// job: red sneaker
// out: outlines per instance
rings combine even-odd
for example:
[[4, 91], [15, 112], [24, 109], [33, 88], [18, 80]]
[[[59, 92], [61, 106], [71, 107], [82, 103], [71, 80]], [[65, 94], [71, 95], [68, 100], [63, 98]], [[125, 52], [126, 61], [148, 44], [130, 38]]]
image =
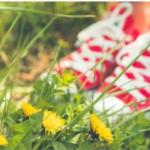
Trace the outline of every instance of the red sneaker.
[[132, 5], [129, 3], [122, 3], [119, 5], [113, 10], [112, 11], [107, 18], [92, 25], [78, 34], [78, 46], [80, 42], [80, 47], [74, 52], [64, 58], [60, 61], [61, 62], [54, 67], [57, 72], [62, 71], [65, 69], [72, 69], [75, 75], [79, 77], [79, 81], [83, 86], [83, 88], [88, 90], [96, 87], [102, 82], [104, 78], [108, 76], [116, 66], [115, 57], [118, 52], [118, 46], [121, 42], [123, 46], [124, 45], [125, 45], [134, 40], [135, 40], [139, 33], [134, 27], [134, 22], [132, 16]]
[[[96, 111], [101, 111], [108, 110], [108, 113], [112, 113], [119, 110], [122, 110], [117, 113], [123, 114], [129, 112], [131, 112], [137, 110], [143, 110], [149, 108], [150, 108], [150, 32], [149, 32], [138, 37], [137, 40], [126, 46], [121, 50], [119, 52], [116, 57], [117, 66], [112, 75], [105, 79], [105, 81], [103, 85], [97, 90], [95, 94], [95, 98], [97, 98], [103, 90], [109, 86], [114, 79], [116, 79], [123, 70], [127, 67], [129, 63], [133, 62], [132, 64], [119, 79], [115, 82], [111, 88], [107, 93], [107, 96], [105, 97], [97, 103], [94, 105]], [[141, 53], [140, 57], [136, 60], [134, 59]]]

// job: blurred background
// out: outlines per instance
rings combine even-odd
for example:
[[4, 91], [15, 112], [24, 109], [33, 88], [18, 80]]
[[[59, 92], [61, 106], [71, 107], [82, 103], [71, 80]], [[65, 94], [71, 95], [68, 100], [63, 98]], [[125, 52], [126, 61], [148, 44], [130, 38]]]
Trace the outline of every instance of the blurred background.
[[[74, 2], [39, 2], [27, 3], [29, 2], [23, 3], [24, 2], [18, 3], [14, 2], [12, 3], [0, 2], [0, 40], [2, 44], [0, 46], [0, 69], [4, 69], [12, 60], [12, 56], [20, 51], [31, 41], [36, 34], [40, 32], [43, 27], [52, 19], [52, 16], [39, 13], [32, 13], [29, 11], [22, 11], [19, 19], [15, 22], [16, 17], [19, 13], [18, 9], [27, 9], [33, 11], [41, 10], [47, 12], [55, 14], [78, 15], [95, 15], [95, 17], [89, 18], [67, 18], [61, 17], [56, 20], [32, 45], [29, 49], [27, 54], [21, 61], [17, 67], [19, 71], [16, 75], [16, 80], [23, 82], [23, 81], [27, 82], [31, 82], [35, 80], [40, 74], [48, 68], [50, 62], [58, 48], [61, 48], [59, 57], [62, 57], [74, 49], [74, 42], [76, 41], [76, 37], [77, 33], [92, 23], [96, 21], [104, 15], [106, 7], [106, 3], [101, 2], [97, 3], [93, 3], [88, 2], [84, 3]], [[14, 8], [11, 10], [6, 9], [6, 7]], [[11, 29], [11, 27], [14, 22], [16, 23]]]

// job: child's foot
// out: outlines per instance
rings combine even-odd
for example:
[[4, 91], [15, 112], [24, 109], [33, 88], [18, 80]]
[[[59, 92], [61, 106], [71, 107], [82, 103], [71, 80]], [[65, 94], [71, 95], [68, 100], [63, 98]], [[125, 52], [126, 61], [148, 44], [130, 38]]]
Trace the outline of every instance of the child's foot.
[[[103, 112], [104, 110], [108, 110], [108, 114], [114, 113], [112, 112], [118, 111], [118, 114], [122, 114], [130, 112], [137, 110], [143, 110], [149, 108], [150, 108], [150, 32], [149, 32], [138, 37], [137, 40], [132, 43], [128, 45], [119, 52], [116, 58], [117, 66], [116, 68], [110, 77], [106, 78], [104, 84], [99, 88], [95, 94], [95, 99], [98, 98], [104, 89], [108, 88], [115, 79], [118, 78], [118, 80], [112, 85], [110, 89], [106, 92], [107, 96], [103, 98], [95, 104], [95, 110], [99, 112]], [[117, 77], [121, 74], [120, 73], [132, 62], [133, 62], [131, 66], [124, 72], [120, 78]], [[134, 60], [139, 54], [140, 56], [138, 59], [134, 61]], [[115, 117], [117, 117], [116, 114]]]
[[61, 72], [65, 69], [72, 69], [75, 75], [79, 78], [79, 82], [80, 82], [84, 89], [88, 89], [88, 90], [96, 87], [101, 83], [106, 76], [110, 75], [110, 74], [115, 67], [116, 66], [115, 57], [118, 52], [118, 49], [120, 49], [120, 44], [121, 42], [123, 46], [124, 45], [136, 39], [137, 35], [139, 34], [137, 30], [135, 30], [133, 24], [134, 26], [132, 15], [132, 5], [128, 3], [121, 3], [118, 7], [113, 10], [106, 19], [97, 23], [82, 31], [78, 36], [82, 44], [80, 46], [76, 51], [67, 56], [63, 59], [61, 60], [59, 64], [56, 65], [55, 69], [57, 72]]

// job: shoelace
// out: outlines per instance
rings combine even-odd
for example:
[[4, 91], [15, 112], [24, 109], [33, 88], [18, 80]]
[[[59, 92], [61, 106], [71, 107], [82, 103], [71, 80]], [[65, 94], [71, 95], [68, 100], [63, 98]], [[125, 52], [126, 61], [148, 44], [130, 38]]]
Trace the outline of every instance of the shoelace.
[[[118, 40], [123, 40], [125, 36], [122, 30], [120, 29], [122, 29], [126, 19], [132, 12], [132, 5], [129, 3], [121, 3], [106, 19], [102, 21], [97, 21], [99, 22], [95, 23], [89, 27], [82, 31], [78, 34], [78, 42], [77, 40], [76, 45], [79, 46], [82, 42], [87, 40], [88, 39], [92, 37], [98, 37], [106, 34], [107, 35], [112, 38]], [[124, 9], [125, 10], [124, 12], [120, 14], [120, 11]]]

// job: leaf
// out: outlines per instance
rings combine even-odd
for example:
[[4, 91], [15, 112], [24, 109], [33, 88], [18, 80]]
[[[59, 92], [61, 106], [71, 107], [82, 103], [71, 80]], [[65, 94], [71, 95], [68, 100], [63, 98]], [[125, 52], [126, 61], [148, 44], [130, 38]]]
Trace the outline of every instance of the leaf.
[[79, 150], [95, 150], [94, 144], [93, 144], [86, 142], [84, 143], [81, 145], [80, 144]]
[[28, 149], [29, 150], [32, 148], [31, 138], [32, 138], [31, 132], [30, 131], [25, 134], [20, 133], [15, 135], [15, 137], [14, 135], [10, 141], [8, 149], [11, 150], [19, 149], [24, 150]]
[[54, 141], [53, 143], [52, 141], [52, 145], [54, 149], [55, 150], [67, 150], [67, 149], [62, 143]]
[[25, 121], [14, 125], [13, 128], [11, 128], [14, 133], [14, 134], [11, 139], [9, 144], [10, 148], [10, 150], [16, 150], [20, 149], [22, 150], [31, 149], [32, 143], [32, 134], [33, 130], [36, 131], [40, 128], [41, 124], [39, 123], [41, 123], [42, 113], [41, 114], [40, 112], [36, 114], [31, 117], [27, 120]]
[[119, 149], [117, 150], [121, 149], [123, 137], [122, 134], [123, 136], [122, 130], [121, 132], [120, 128], [117, 128], [114, 133], [114, 140], [112, 144], [111, 144], [109, 148], [111, 149], [109, 150], [114, 150]]
[[65, 147], [66, 146], [68, 150], [77, 150], [77, 144], [67, 143], [65, 143]]

